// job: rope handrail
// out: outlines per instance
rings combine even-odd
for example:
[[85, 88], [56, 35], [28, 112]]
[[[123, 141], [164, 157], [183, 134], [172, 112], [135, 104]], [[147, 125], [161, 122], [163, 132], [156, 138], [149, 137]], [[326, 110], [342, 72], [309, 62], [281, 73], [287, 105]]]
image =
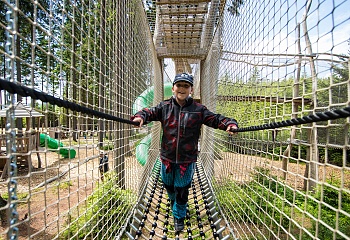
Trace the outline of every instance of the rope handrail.
[[292, 119], [279, 122], [275, 122], [267, 124], [236, 129], [232, 130], [234, 132], [259, 131], [258, 130], [274, 129], [277, 128], [304, 124], [323, 121], [332, 120], [349, 117], [350, 115], [350, 107], [346, 107], [342, 109], [338, 109], [331, 111], [320, 112], [299, 118], [294, 118]]
[[121, 118], [108, 114], [91, 109], [69, 101], [58, 98], [53, 96], [33, 89], [13, 82], [6, 81], [1, 79], [0, 82], [0, 90], [5, 90], [12, 94], [18, 94], [23, 97], [30, 97], [36, 100], [40, 100], [43, 102], [47, 102], [53, 105], [66, 108], [75, 111], [95, 116], [109, 120], [111, 120], [123, 123], [131, 124], [136, 126], [140, 123], [129, 120]]
[[[67, 108], [71, 110], [95, 116], [109, 120], [130, 124], [137, 126], [140, 124], [135, 122], [91, 109], [69, 101], [58, 98], [53, 96], [13, 82], [0, 79], [0, 90], [5, 90], [13, 94], [18, 94], [24, 97], [30, 97], [33, 99], [40, 100], [43, 102], [47, 102], [53, 105], [58, 105], [56, 106]], [[320, 112], [299, 118], [295, 118], [288, 120], [255, 126], [240, 128], [230, 130], [233, 132], [241, 132], [254, 131], [278, 128], [304, 124], [323, 121], [333, 120], [337, 119], [350, 117], [350, 107], [346, 107], [342, 109], [338, 109], [331, 111]]]

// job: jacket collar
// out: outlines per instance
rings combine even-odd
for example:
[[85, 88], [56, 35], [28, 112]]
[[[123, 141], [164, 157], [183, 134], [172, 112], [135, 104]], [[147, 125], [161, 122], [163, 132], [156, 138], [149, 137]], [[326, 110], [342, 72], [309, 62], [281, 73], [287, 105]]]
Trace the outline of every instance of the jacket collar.
[[[193, 100], [193, 99], [190, 95], [186, 100], [186, 102], [184, 106], [182, 107], [186, 107], [192, 104]], [[176, 100], [176, 99], [173, 95], [172, 98], [171, 98], [174, 103], [175, 104], [180, 107], [180, 106]]]

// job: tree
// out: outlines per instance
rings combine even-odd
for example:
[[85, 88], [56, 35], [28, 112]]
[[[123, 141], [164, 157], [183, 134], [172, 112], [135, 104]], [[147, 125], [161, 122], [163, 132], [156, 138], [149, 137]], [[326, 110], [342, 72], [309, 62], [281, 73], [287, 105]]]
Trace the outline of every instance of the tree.
[[[333, 70], [334, 75], [339, 81], [344, 82], [348, 80], [349, 78], [349, 73], [348, 58], [350, 57], [345, 56], [344, 57], [340, 57], [340, 60], [344, 62], [343, 63], [336, 65], [337, 64], [332, 64], [331, 66], [331, 70]], [[350, 50], [349, 51], [350, 53]]]
[[240, 14], [239, 9], [244, 2], [243, 0], [231, 0], [231, 4], [228, 8], [227, 10], [234, 16], [239, 16]]
[[145, 5], [146, 3], [146, 15], [149, 22], [150, 30], [153, 36], [154, 33], [156, 20], [156, 1], [154, 0], [146, 0]]
[[[19, 11], [12, 9], [1, 1], [0, 6], [0, 21], [3, 26], [7, 26], [8, 24], [6, 17], [7, 11], [12, 12], [16, 11], [16, 14], [12, 15], [16, 18], [14, 29], [16, 33], [14, 45], [14, 53], [16, 57], [14, 65], [14, 79], [19, 83], [36, 86], [35, 76], [40, 70], [36, 69], [44, 69], [47, 70], [47, 56], [42, 52], [38, 51], [37, 44], [45, 51], [49, 50], [43, 37], [43, 33], [38, 30], [39, 28], [33, 25], [32, 22], [36, 22], [42, 26], [47, 26], [49, 22], [45, 18], [46, 14], [44, 9], [47, 9], [49, 5], [46, 0], [40, 0], [38, 3], [41, 7], [36, 8], [32, 1], [28, 0], [18, 1], [18, 6]], [[0, 28], [0, 40], [3, 44], [0, 48], [4, 53], [1, 57], [0, 64], [1, 65], [0, 70], [5, 79], [6, 65], [5, 67], [5, 44], [7, 43], [6, 34], [6, 28]], [[19, 130], [23, 128], [23, 122], [22, 118], [17, 118], [16, 122], [16, 126]], [[18, 96], [17, 101], [22, 101], [22, 97]], [[38, 68], [32, 66], [38, 66]], [[32, 104], [35, 104], [33, 100]]]

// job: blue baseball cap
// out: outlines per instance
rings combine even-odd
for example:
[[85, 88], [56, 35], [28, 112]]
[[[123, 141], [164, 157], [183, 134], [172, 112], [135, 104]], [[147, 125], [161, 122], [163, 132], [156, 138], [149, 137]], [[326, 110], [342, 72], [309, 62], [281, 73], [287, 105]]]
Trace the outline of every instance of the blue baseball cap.
[[173, 84], [174, 85], [178, 82], [183, 81], [189, 83], [192, 87], [193, 85], [193, 76], [186, 73], [180, 73], [182, 74], [177, 74], [174, 79]]

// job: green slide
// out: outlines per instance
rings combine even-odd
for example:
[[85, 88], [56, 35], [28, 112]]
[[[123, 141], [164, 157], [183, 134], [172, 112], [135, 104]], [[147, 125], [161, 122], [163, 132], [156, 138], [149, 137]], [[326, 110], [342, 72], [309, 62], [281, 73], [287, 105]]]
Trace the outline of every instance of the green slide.
[[[153, 102], [154, 94], [154, 88], [152, 87], [143, 92], [135, 101], [133, 105], [133, 114], [134, 114], [143, 108], [152, 106]], [[136, 157], [139, 163], [143, 166], [144, 166], [147, 161], [148, 157], [148, 152], [151, 142], [151, 135], [147, 135], [147, 136], [143, 138], [136, 148]], [[172, 83], [165, 83], [164, 86], [164, 99], [168, 98], [172, 96]]]
[[[152, 106], [153, 105], [154, 93], [154, 88], [153, 86], [143, 92], [142, 94], [137, 97], [133, 105], [133, 114], [134, 114], [143, 108]], [[164, 86], [164, 98], [168, 98], [172, 96], [172, 83], [165, 83]]]
[[59, 151], [60, 154], [65, 158], [71, 158], [69, 159], [75, 158], [76, 154], [76, 152], [74, 149], [70, 148], [71, 149], [65, 148], [64, 149], [64, 145], [59, 141], [53, 138], [52, 138], [45, 134], [40, 134], [40, 145], [41, 147], [45, 147], [47, 142], [47, 146], [52, 149], [56, 149], [60, 148]]
[[137, 145], [136, 150], [136, 157], [139, 162], [142, 166], [144, 166], [147, 160], [148, 156], [148, 152], [151, 142], [151, 135], [149, 134], [141, 140], [141, 142]]

